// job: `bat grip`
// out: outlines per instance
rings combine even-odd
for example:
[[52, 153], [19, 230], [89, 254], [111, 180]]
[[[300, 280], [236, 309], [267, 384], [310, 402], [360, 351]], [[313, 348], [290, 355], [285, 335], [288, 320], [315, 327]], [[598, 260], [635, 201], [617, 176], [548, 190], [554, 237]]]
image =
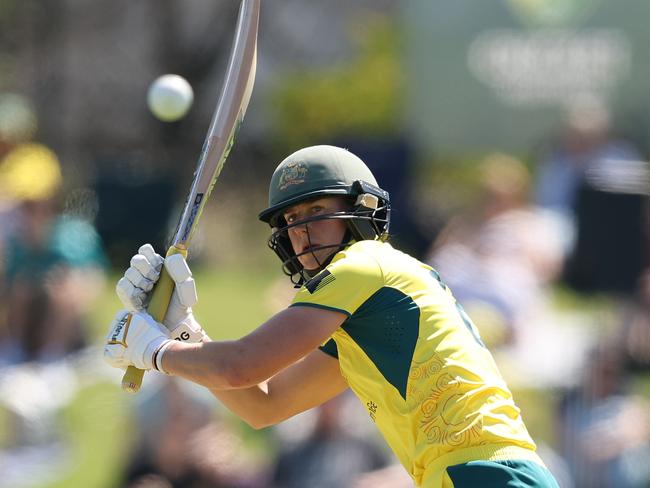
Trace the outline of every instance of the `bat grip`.
[[[175, 284], [163, 264], [161, 271], [160, 276], [153, 290], [147, 311], [157, 322], [162, 323], [165, 317], [174, 289]], [[122, 389], [130, 393], [136, 393], [140, 389], [143, 379], [144, 371], [129, 365], [122, 379]], [[176, 254], [181, 254], [187, 258], [187, 249], [175, 246], [171, 246], [166, 253], [166, 257]]]

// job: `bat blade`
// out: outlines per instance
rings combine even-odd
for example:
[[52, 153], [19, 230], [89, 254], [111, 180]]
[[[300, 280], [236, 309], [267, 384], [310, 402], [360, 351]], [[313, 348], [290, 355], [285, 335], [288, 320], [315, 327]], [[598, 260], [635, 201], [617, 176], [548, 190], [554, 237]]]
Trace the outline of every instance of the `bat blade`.
[[[204, 142], [190, 190], [167, 256], [180, 252], [186, 257], [190, 242], [204, 207], [231, 150], [247, 109], [252, 93], [256, 71], [257, 49], [257, 35], [261, 0], [242, 0], [238, 18], [235, 37], [222, 90]], [[163, 266], [160, 278], [152, 293], [151, 300], [147, 310], [157, 322], [163, 322], [174, 288], [173, 282]], [[135, 393], [140, 389], [143, 377], [143, 371], [131, 366], [127, 370], [122, 380], [122, 388], [128, 392]]]

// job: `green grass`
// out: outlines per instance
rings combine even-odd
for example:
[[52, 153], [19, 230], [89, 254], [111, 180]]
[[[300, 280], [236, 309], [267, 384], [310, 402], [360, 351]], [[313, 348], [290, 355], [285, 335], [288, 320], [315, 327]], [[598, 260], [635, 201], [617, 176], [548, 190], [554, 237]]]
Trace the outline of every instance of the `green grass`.
[[196, 315], [200, 322], [213, 339], [231, 339], [239, 337], [253, 330], [272, 315], [272, 311], [268, 305], [270, 291], [269, 287], [277, 279], [283, 279], [288, 283], [288, 279], [279, 273], [279, 265], [271, 269], [251, 270], [242, 273], [241, 269], [229, 269], [221, 270], [217, 273], [198, 273], [196, 277], [199, 293], [199, 302], [196, 308]]
[[48, 488], [87, 487], [102, 487], [115, 486], [121, 475], [121, 469], [128, 454], [129, 438], [132, 419], [129, 413], [128, 400], [118, 386], [105, 383], [99, 383], [82, 390], [63, 413], [63, 431], [68, 433], [72, 447], [72, 467], [64, 478], [51, 484]]

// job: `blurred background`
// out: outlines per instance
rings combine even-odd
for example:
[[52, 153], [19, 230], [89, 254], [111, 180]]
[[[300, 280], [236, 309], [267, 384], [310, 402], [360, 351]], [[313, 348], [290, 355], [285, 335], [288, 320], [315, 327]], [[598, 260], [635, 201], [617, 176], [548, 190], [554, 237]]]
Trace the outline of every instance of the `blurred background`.
[[[265, 1], [261, 10], [257, 81], [243, 127], [203, 217], [190, 257], [199, 287], [198, 317], [214, 339], [239, 338], [289, 302], [293, 290], [266, 244], [269, 231], [255, 216], [265, 206], [268, 181], [278, 161], [301, 146], [326, 143], [347, 147], [365, 160], [393, 200], [393, 244], [436, 267], [477, 325], [513, 391], [542, 457], [564, 487], [649, 487], [650, 481], [650, 122], [649, 3], [643, 0], [454, 0]], [[141, 393], [129, 397], [118, 388], [121, 375], [101, 363], [100, 343], [118, 306], [112, 288], [139, 246], [149, 241], [162, 252], [178, 217], [220, 89], [233, 37], [239, 2], [220, 0], [48, 0], [0, 0], [0, 487], [411, 487], [358, 405], [346, 395], [275, 428], [255, 432], [237, 421], [209, 395], [188, 384], [148, 373]], [[183, 75], [194, 87], [194, 106], [182, 121], [166, 124], [153, 117], [145, 104], [148, 85], [165, 72]]]

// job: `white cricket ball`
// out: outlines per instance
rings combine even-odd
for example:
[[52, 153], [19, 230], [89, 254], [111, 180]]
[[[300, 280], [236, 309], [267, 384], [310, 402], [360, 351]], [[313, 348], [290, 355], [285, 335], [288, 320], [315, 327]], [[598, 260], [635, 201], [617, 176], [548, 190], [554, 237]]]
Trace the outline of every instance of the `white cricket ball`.
[[192, 104], [193, 100], [193, 91], [191, 85], [183, 77], [173, 74], [166, 74], [153, 81], [149, 87], [147, 94], [147, 104], [152, 113], [159, 119], [166, 122], [171, 122], [176, 121], [185, 116]]

